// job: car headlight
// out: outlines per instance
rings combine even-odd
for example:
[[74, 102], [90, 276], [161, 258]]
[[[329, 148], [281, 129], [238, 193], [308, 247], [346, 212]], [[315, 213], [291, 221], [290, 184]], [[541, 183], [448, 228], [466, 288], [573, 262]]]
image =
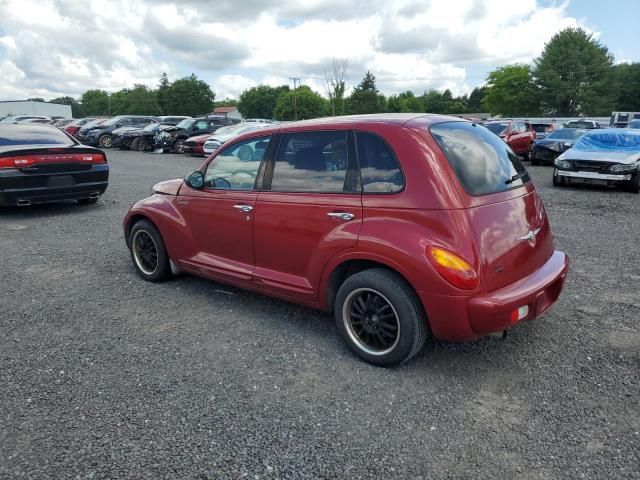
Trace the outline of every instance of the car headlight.
[[609, 171], [612, 173], [632, 172], [638, 169], [640, 165], [640, 161], [637, 161], [631, 164], [616, 164], [609, 167]]
[[555, 166], [558, 168], [565, 169], [569, 169], [573, 167], [569, 161], [558, 158], [554, 161]]

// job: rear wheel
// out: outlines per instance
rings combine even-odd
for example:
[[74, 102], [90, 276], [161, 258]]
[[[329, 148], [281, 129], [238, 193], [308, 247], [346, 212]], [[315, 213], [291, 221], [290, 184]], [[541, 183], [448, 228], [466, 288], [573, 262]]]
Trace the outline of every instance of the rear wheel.
[[129, 244], [131, 256], [137, 272], [145, 280], [153, 282], [159, 282], [167, 279], [171, 274], [170, 262], [161, 235], [155, 226], [147, 220], [139, 220], [131, 229], [129, 236]]
[[354, 274], [343, 283], [338, 291], [334, 305], [337, 330], [352, 351], [362, 359], [374, 365], [388, 367], [398, 365], [407, 361], [420, 351], [425, 342], [427, 334], [427, 321], [421, 306], [414, 292], [401, 277], [385, 269], [371, 269]]
[[111, 135], [107, 134], [103, 134], [105, 135], [100, 136], [98, 140], [98, 145], [102, 148], [111, 148], [113, 140]]

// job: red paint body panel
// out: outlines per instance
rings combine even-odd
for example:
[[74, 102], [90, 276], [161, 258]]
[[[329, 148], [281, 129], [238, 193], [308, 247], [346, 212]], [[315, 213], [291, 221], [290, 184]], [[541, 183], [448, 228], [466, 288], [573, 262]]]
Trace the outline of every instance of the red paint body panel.
[[[358, 194], [285, 193], [266, 191], [194, 190], [177, 180], [162, 183], [153, 188], [161, 193], [135, 204], [125, 219], [125, 233], [133, 218], [147, 217], [158, 226], [173, 262], [186, 271], [320, 309], [331, 310], [328, 286], [332, 272], [346, 262], [357, 260], [376, 262], [396, 271], [413, 287], [423, 304], [433, 333], [438, 338], [454, 341], [466, 341], [490, 332], [510, 328], [510, 311], [525, 304], [530, 306], [529, 319], [535, 318], [557, 300], [567, 274], [568, 260], [564, 254], [554, 250], [552, 235], [544, 207], [532, 183], [500, 193], [474, 197], [466, 192], [446, 158], [429, 133], [428, 127], [437, 122], [461, 120], [449, 117], [396, 115], [380, 117], [346, 117], [281, 125], [240, 136], [228, 145], [256, 136], [304, 130], [348, 130], [372, 132], [384, 138], [398, 157], [405, 179], [405, 189], [395, 194]], [[461, 290], [451, 285], [438, 274], [425, 252], [429, 245], [445, 248], [467, 261], [479, 275], [480, 282], [475, 290]], [[330, 212], [350, 212], [355, 217], [345, 222], [326, 215]], [[540, 228], [533, 241], [517, 239]], [[247, 214], [235, 208], [239, 203], [254, 209]], [[202, 163], [201, 170], [219, 154], [220, 149]]]
[[[255, 218], [255, 281], [270, 291], [279, 290], [294, 292], [305, 300], [316, 300], [323, 270], [328, 262], [334, 255], [356, 246], [362, 221], [361, 195], [304, 194], [271, 192], [260, 192], [257, 199]], [[332, 212], [342, 212], [351, 213], [355, 216], [353, 220], [346, 222], [326, 215]]]

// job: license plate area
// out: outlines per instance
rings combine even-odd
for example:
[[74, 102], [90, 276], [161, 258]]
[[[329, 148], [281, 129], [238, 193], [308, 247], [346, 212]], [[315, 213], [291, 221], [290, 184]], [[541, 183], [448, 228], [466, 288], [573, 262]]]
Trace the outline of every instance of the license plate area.
[[68, 187], [75, 185], [75, 181], [73, 175], [59, 175], [55, 176], [48, 177], [47, 183], [47, 187], [58, 188]]

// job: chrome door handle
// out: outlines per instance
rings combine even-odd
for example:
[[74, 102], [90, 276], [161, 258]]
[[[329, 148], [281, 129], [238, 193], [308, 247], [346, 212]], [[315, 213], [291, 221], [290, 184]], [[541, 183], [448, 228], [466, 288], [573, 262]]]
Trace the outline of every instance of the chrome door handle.
[[252, 211], [253, 209], [253, 207], [245, 204], [237, 204], [233, 206], [233, 207], [243, 212], [247, 213]]
[[327, 213], [327, 216], [334, 218], [337, 218], [346, 221], [352, 220], [355, 216], [354, 214], [347, 212], [331, 212]]

